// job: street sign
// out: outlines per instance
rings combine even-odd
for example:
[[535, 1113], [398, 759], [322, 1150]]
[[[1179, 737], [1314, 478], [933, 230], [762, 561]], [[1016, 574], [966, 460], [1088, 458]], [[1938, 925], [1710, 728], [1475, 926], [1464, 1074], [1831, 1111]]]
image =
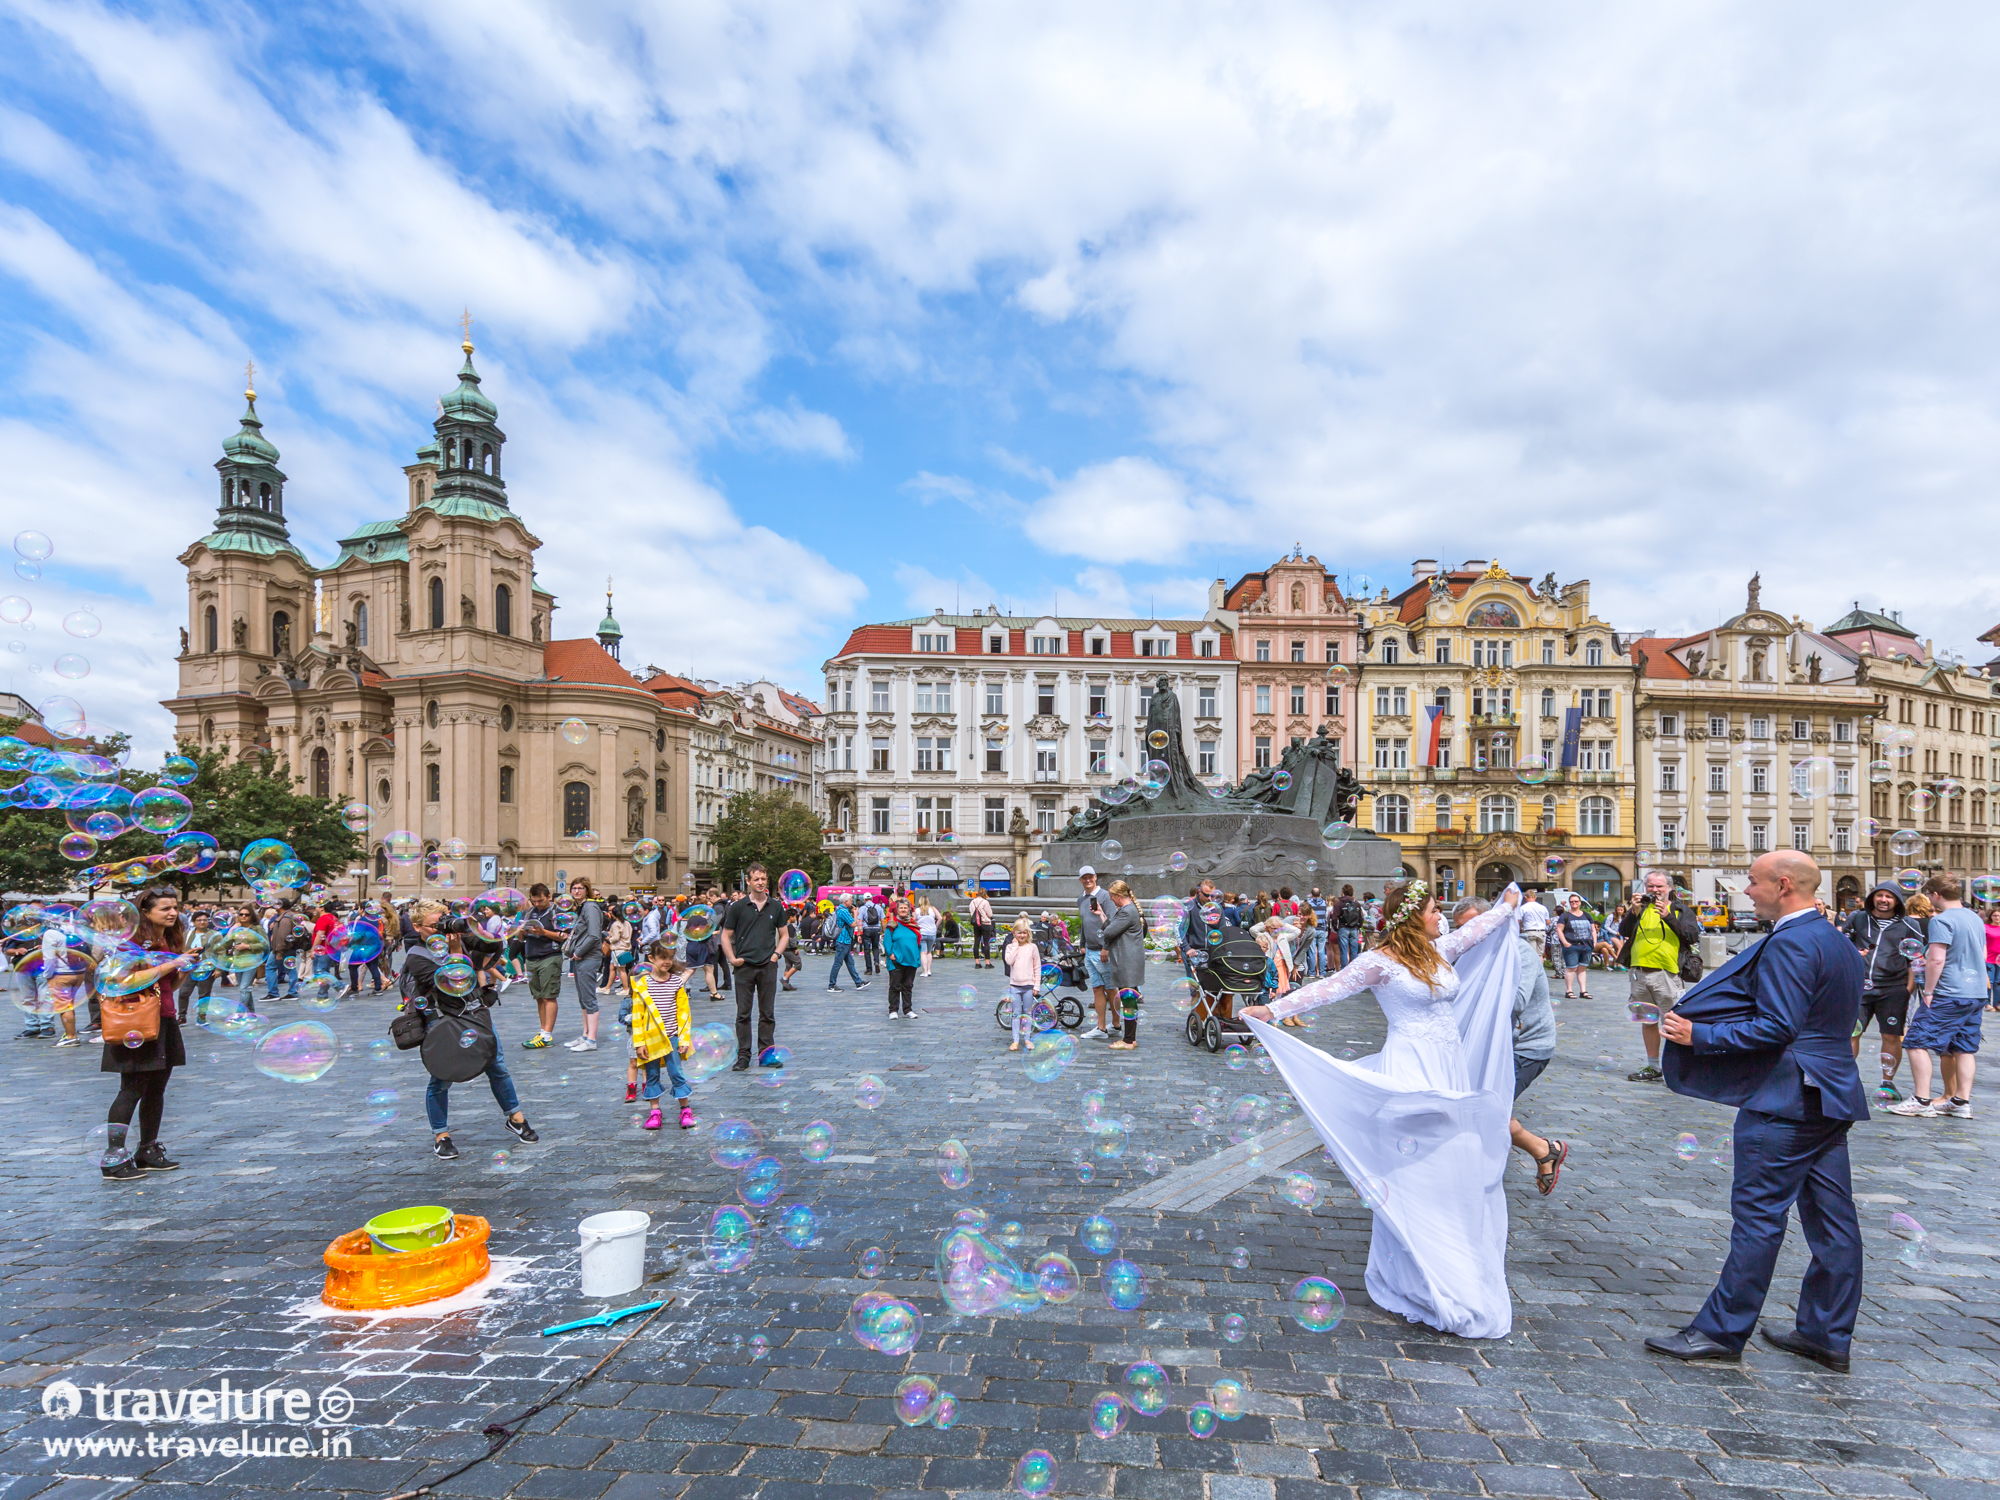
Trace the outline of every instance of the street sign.
[[480, 860], [480, 879], [482, 886], [490, 889], [498, 883], [497, 855], [481, 855]]

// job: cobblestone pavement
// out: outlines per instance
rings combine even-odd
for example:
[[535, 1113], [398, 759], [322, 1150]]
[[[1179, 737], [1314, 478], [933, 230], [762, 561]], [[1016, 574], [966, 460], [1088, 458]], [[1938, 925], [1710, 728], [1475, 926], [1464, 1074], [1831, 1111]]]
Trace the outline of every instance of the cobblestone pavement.
[[[1539, 1199], [1524, 1159], [1509, 1174], [1514, 1335], [1466, 1343], [1383, 1317], [1362, 1291], [1369, 1217], [1317, 1151], [1292, 1164], [1322, 1179], [1318, 1206], [1298, 1208], [1265, 1175], [1199, 1213], [1113, 1210], [1148, 1293], [1135, 1312], [1109, 1307], [1079, 1220], [1150, 1178], [1221, 1153], [1229, 1142], [1190, 1117], [1210, 1093], [1280, 1095], [1275, 1080], [1187, 1046], [1156, 999], [1136, 1054], [1085, 1043], [1059, 1080], [1030, 1083], [992, 1018], [996, 974], [943, 960], [907, 1022], [882, 1015], [884, 985], [831, 997], [817, 982], [780, 997], [784, 1074], [726, 1074], [697, 1088], [700, 1131], [640, 1132], [616, 1052], [521, 1051], [528, 1006], [515, 990], [500, 1015], [538, 1146], [511, 1142], [482, 1087], [456, 1089], [458, 1163], [429, 1156], [417, 1064], [368, 1054], [387, 1023], [383, 1000], [350, 1002], [331, 1017], [346, 1051], [321, 1082], [299, 1087], [259, 1076], [243, 1047], [191, 1032], [191, 1066], [172, 1083], [166, 1138], [185, 1170], [129, 1188], [98, 1182], [81, 1144], [113, 1091], [90, 1050], [0, 1043], [6, 1117], [5, 1388], [0, 1390], [0, 1500], [184, 1488], [215, 1496], [296, 1490], [385, 1495], [427, 1483], [487, 1449], [481, 1428], [531, 1407], [614, 1351], [595, 1377], [557, 1398], [497, 1457], [443, 1486], [444, 1495], [765, 1497], [1007, 1492], [1025, 1450], [1053, 1455], [1056, 1495], [1279, 1500], [1311, 1494], [1770, 1500], [1802, 1494], [1972, 1500], [1998, 1491], [1991, 1124], [1875, 1118], [1853, 1134], [1869, 1264], [1852, 1376], [1840, 1377], [1754, 1344], [1741, 1368], [1681, 1368], [1646, 1355], [1642, 1335], [1679, 1326], [1705, 1296], [1725, 1246], [1727, 1169], [1710, 1159], [1729, 1114], [1623, 1078], [1638, 1058], [1620, 975], [1593, 975], [1595, 998], [1562, 1005], [1562, 1053], [1523, 1102], [1525, 1118], [1575, 1147], [1556, 1197]], [[326, 1244], [377, 1211], [425, 1201], [487, 1216], [495, 1255], [520, 1260], [512, 1289], [450, 1315], [380, 1321], [310, 1313]], [[224, 1457], [214, 1441], [243, 1424], [151, 1428], [211, 1444], [209, 1455], [52, 1456], [48, 1441], [149, 1431], [93, 1419], [88, 1387], [208, 1388], [339, 1385], [354, 1399], [350, 1457]], [[967, 1205], [1022, 1224], [1024, 1257], [1062, 1248], [1090, 1277], [1076, 1301], [1013, 1318], [953, 1318], [925, 1276], [944, 1226]], [[674, 1303], [620, 1350], [630, 1326], [544, 1340], [540, 1327], [601, 1309], [578, 1297], [576, 1221], [617, 1206], [653, 1215], [649, 1294]], [[708, 1156], [713, 1124], [729, 1117], [755, 1122], [787, 1174], [750, 1266], [718, 1275], [698, 1253], [702, 1229], [735, 1184]], [[1171, 1405], [1107, 1441], [1090, 1432], [1089, 1399], [1144, 1357], [1172, 1373]], [[852, 1298], [873, 1286], [910, 1298], [925, 1316], [917, 1351], [895, 1359], [861, 1347], [842, 1326]], [[1080, 1181], [1081, 1094], [1096, 1087], [1132, 1125], [1130, 1150]], [[899, 1425], [890, 1396], [910, 1371], [929, 1372], [961, 1402], [951, 1430]], [[1289, 1287], [1307, 1273], [1331, 1277], [1349, 1300], [1335, 1332], [1308, 1333], [1287, 1315]], [[1249, 1386], [1248, 1412], [1204, 1441], [1189, 1436], [1186, 1409], [1226, 1372]], [[1366, 998], [1317, 1014], [1318, 1045], [1374, 1050], [1382, 1020]], [[1887, 1221], [1900, 1208], [1929, 1228], [1927, 1264], [1904, 1265]], [[816, 1210], [818, 1237], [797, 1250], [775, 1234], [777, 1212], [797, 1202]], [[948, 1192], [933, 1157], [947, 1135], [969, 1148], [971, 1184]], [[817, 1118], [835, 1126], [834, 1156], [817, 1165], [799, 1155], [800, 1127]], [[82, 1415], [46, 1415], [42, 1392], [57, 1377], [86, 1388]], [[1784, 1319], [1804, 1261], [1789, 1245], [1769, 1311]], [[401, 1118], [371, 1122], [366, 1095], [399, 1089]], [[859, 1108], [854, 1080], [866, 1071], [887, 1081], [880, 1108]], [[891, 1257], [876, 1283], [856, 1269], [871, 1244]], [[321, 1426], [259, 1428], [319, 1443]], [[1240, 1343], [1220, 1333], [1232, 1312], [1248, 1321]]]

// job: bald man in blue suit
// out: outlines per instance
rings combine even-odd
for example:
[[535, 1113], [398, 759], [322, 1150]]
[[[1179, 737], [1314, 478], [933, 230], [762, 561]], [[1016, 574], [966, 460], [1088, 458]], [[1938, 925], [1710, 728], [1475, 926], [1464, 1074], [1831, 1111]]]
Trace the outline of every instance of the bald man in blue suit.
[[1769, 936], [1729, 961], [1661, 1017], [1666, 1084], [1678, 1094], [1737, 1106], [1730, 1252], [1717, 1285], [1691, 1323], [1678, 1333], [1645, 1340], [1652, 1351], [1684, 1360], [1738, 1360], [1763, 1306], [1785, 1234], [1787, 1213], [1796, 1202], [1812, 1261], [1800, 1287], [1794, 1328], [1761, 1327], [1768, 1343], [1845, 1373], [1862, 1291], [1862, 1245], [1851, 1189], [1847, 1132], [1869, 1114], [1850, 1042], [1858, 1014], [1866, 967], [1851, 943], [1816, 911], [1819, 867], [1804, 853], [1778, 850], [1753, 863], [1747, 892], [1759, 917], [1775, 924]]

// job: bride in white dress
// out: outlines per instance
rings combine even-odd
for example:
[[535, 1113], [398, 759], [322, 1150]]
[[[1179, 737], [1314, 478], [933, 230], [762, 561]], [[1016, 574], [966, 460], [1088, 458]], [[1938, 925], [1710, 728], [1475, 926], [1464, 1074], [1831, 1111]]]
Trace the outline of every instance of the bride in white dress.
[[[1329, 1150], [1375, 1217], [1365, 1284], [1375, 1305], [1446, 1332], [1473, 1338], [1498, 1338], [1511, 1331], [1511, 1300], [1505, 1276], [1507, 1214], [1502, 1177], [1509, 1151], [1513, 1092], [1512, 1017], [1520, 970], [1515, 934], [1521, 892], [1511, 885], [1498, 905], [1440, 939], [1441, 916], [1423, 881], [1386, 888], [1384, 943], [1325, 979], [1302, 986], [1273, 1004], [1243, 1011]], [[1354, 1062], [1341, 1061], [1268, 1023], [1371, 989], [1388, 1022], [1383, 1051]]]

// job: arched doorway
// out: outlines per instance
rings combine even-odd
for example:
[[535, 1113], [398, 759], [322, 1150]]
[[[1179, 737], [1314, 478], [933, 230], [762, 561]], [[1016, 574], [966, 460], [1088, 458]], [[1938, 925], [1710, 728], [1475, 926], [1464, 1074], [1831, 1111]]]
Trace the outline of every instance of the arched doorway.
[[1858, 904], [1861, 897], [1861, 883], [1857, 877], [1850, 875], [1840, 877], [1836, 883], [1836, 910], [1844, 912]]
[[980, 889], [990, 895], [1007, 895], [1011, 893], [1012, 879], [1012, 869], [1004, 863], [995, 862], [984, 865], [980, 870], [978, 882]]
[[1501, 861], [1493, 861], [1480, 866], [1476, 876], [1475, 894], [1483, 900], [1495, 900], [1509, 884], [1519, 882], [1522, 876], [1510, 865]]
[[925, 888], [937, 893], [955, 891], [960, 883], [960, 876], [954, 867], [941, 863], [919, 865], [911, 874], [909, 882], [912, 889]]
[[1617, 868], [1603, 863], [1590, 863], [1577, 868], [1572, 877], [1572, 889], [1583, 898], [1586, 903], [1606, 911], [1616, 904], [1624, 894], [1623, 877]]

